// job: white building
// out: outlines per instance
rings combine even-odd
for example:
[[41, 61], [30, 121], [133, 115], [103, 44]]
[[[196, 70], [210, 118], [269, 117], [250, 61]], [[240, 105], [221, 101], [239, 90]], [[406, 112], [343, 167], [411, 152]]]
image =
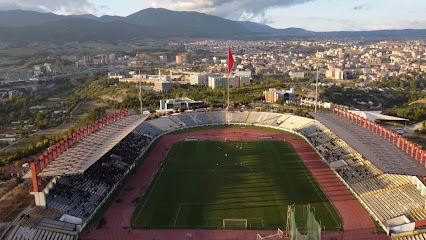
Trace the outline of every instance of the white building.
[[216, 77], [224, 76], [222, 74], [214, 73], [209, 73], [211, 74], [206, 73], [202, 73], [200, 74], [194, 74], [189, 76], [189, 80], [191, 85], [208, 86], [209, 84], [208, 76], [209, 78], [209, 76], [213, 77], [217, 76]]
[[[212, 88], [213, 89], [218, 89], [227, 88], [228, 86], [228, 77], [221, 75], [223, 76], [209, 76], [208, 79], [208, 86]], [[240, 85], [239, 78], [235, 77], [229, 77], [229, 86], [232, 87], [239, 87]]]
[[341, 69], [335, 68], [331, 68], [326, 70], [326, 78], [336, 80], [343, 80], [344, 78], [344, 73]]
[[250, 79], [252, 78], [252, 72], [249, 70], [245, 70], [247, 71], [236, 71], [234, 74], [235, 76], [240, 77], [246, 77]]
[[[333, 105], [333, 103], [329, 102], [324, 102], [319, 100], [317, 103], [317, 106], [320, 108], [328, 109], [332, 109]], [[301, 105], [308, 106], [315, 106], [315, 99], [305, 98], [303, 99], [301, 99]]]
[[162, 54], [159, 58], [160, 62], [167, 62], [167, 56], [163, 55]]
[[303, 78], [305, 77], [305, 73], [303, 72], [294, 71], [290, 71], [289, 74], [290, 78]]
[[181, 55], [176, 55], [176, 64], [183, 64], [183, 56]]
[[203, 106], [204, 102], [202, 101], [195, 101], [191, 99], [184, 97], [180, 97], [182, 98], [172, 99], [160, 100], [160, 110], [177, 109], [181, 108], [186, 109], [193, 109], [198, 108]]

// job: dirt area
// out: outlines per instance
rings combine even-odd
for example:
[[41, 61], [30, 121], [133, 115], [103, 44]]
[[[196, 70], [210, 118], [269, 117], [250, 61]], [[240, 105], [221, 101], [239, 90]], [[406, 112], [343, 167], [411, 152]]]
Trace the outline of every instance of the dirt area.
[[19, 180], [10, 180], [15, 182], [13, 189], [9, 188], [14, 185], [9, 185], [10, 186], [1, 190], [8, 190], [3, 196], [0, 200], [0, 222], [8, 222], [13, 220], [19, 213], [33, 202], [33, 196], [29, 194], [29, 184], [23, 184], [25, 183], [18, 184]]
[[8, 181], [2, 182], [0, 184], [0, 201], [1, 201], [3, 196], [8, 192], [18, 185], [20, 183], [15, 179], [13, 179]]
[[128, 90], [126, 89], [121, 89], [116, 93], [112, 95], [114, 96], [108, 95], [103, 95], [99, 97], [104, 100], [109, 100], [116, 101], [121, 103], [126, 95], [127, 95]]
[[92, 109], [98, 107], [103, 107], [107, 105], [104, 103], [100, 103], [93, 101], [89, 101], [87, 102], [82, 102], [78, 107], [78, 109], [74, 110], [73, 114], [73, 118], [77, 119], [81, 117], [82, 115], [86, 114]]
[[415, 105], [426, 105], [426, 98], [422, 98], [424, 99], [420, 99], [416, 101], [412, 102], [409, 104], [410, 106]]

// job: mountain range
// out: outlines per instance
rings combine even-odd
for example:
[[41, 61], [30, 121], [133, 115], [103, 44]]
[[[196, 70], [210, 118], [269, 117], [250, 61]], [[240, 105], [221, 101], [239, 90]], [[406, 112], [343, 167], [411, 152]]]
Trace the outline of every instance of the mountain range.
[[125, 17], [114, 16], [74, 15], [67, 16], [50, 13], [43, 13], [31, 11], [16, 10], [10, 11], [0, 11], [0, 41], [16, 44], [26, 44], [34, 42], [44, 42], [63, 43], [76, 41], [81, 42], [99, 41], [112, 43], [127, 42], [147, 39], [192, 38], [235, 39], [245, 39], [279, 37], [330, 38], [399, 38], [426, 37], [426, 29], [420, 29], [365, 31], [316, 32], [298, 28], [277, 29], [267, 25], [246, 21], [235, 21], [202, 13], [173, 11], [164, 9], [148, 8]]

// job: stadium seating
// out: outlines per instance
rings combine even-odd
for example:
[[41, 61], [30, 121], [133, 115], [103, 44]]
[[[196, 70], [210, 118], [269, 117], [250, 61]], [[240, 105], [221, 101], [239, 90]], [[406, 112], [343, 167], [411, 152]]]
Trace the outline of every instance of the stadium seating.
[[136, 131], [138, 131], [153, 138], [154, 138], [162, 134], [164, 131], [156, 127], [155, 127], [149, 123], [145, 122], [144, 122], [136, 128]]
[[295, 116], [292, 115], [280, 124], [279, 126], [282, 128], [291, 130], [296, 131], [303, 128], [306, 125], [314, 121], [315, 120], [303, 117]]
[[405, 236], [397, 237], [392, 236], [391, 239], [394, 240], [426, 240], [426, 233], [419, 233], [417, 234]]
[[173, 130], [181, 127], [170, 119], [170, 117], [161, 117], [163, 118], [158, 118], [150, 121], [148, 122], [157, 128], [165, 132]]
[[216, 112], [209, 112], [208, 114], [211, 118], [212, 123], [215, 124], [223, 124], [227, 123], [227, 113], [225, 112], [220, 111]]
[[358, 195], [363, 197], [382, 192], [386, 190], [392, 189], [411, 184], [411, 180], [406, 176], [383, 174], [378, 176], [365, 179], [354, 183], [350, 186], [358, 193]]
[[423, 208], [425, 203], [425, 199], [419, 192], [414, 185], [408, 185], [404, 186], [379, 193], [364, 198], [364, 200], [372, 209], [375, 213], [382, 221], [406, 214], [419, 209]]
[[176, 123], [179, 128], [182, 127], [186, 127], [187, 125], [180, 119], [176, 116], [174, 115], [175, 116], [171, 116], [169, 117], [171, 121], [172, 120], [175, 124]]
[[411, 181], [410, 177], [387, 174], [385, 174], [365, 159], [357, 152], [334, 134], [323, 126], [318, 122], [313, 122], [305, 124], [294, 122], [300, 117], [281, 117], [282, 121], [280, 127], [291, 128], [297, 128], [301, 126], [298, 130], [299, 133], [305, 136], [324, 158], [330, 164], [336, 161], [344, 161], [345, 165], [334, 169], [342, 178], [355, 192], [383, 223], [387, 220], [404, 214], [411, 217], [415, 221], [426, 220], [426, 211], [424, 208], [425, 198]]
[[86, 219], [93, 213], [97, 206], [101, 203], [112, 190], [115, 185], [121, 181], [130, 165], [134, 163], [138, 156], [140, 151], [151, 141], [142, 134], [131, 133], [111, 150], [81, 175], [69, 176], [64, 176], [60, 177], [55, 186], [50, 191], [46, 199], [47, 207], [56, 209], [61, 212], [74, 216]]
[[185, 125], [186, 126], [190, 127], [198, 125], [197, 124], [197, 122], [193, 119], [192, 114], [182, 114], [175, 116], [175, 117], [181, 120]]
[[253, 112], [252, 111], [250, 115], [247, 119], [246, 123], [253, 124], [260, 124], [264, 125], [277, 126], [278, 124], [276, 123], [278, 119], [278, 118], [282, 116], [282, 114], [272, 113]]
[[75, 240], [78, 238], [77, 235], [71, 235], [63, 233], [55, 232], [50, 231], [36, 228], [30, 228], [22, 226], [16, 225], [18, 226], [13, 226], [14, 228], [6, 237], [5, 239], [8, 240]]
[[229, 114], [231, 123], [245, 123], [247, 119], [249, 112], [245, 111], [246, 112], [233, 112]]
[[358, 166], [351, 167], [353, 166], [347, 166], [340, 168], [336, 169], [336, 172], [349, 184], [357, 182], [380, 175], [382, 172], [373, 165], [369, 164], [366, 165]]
[[188, 115], [196, 122], [196, 125], [203, 125], [212, 124], [212, 121], [211, 121], [209, 116], [208, 113], [194, 113], [196, 114], [192, 114]]

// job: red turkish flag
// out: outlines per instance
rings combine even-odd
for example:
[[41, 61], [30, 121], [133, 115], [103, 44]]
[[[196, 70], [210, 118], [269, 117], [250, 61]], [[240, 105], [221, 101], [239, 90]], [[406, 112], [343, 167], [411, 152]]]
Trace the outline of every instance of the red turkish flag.
[[229, 52], [228, 55], [229, 58], [228, 61], [229, 72], [228, 73], [230, 74], [232, 70], [234, 63], [234, 61], [230, 47], [228, 47]]

